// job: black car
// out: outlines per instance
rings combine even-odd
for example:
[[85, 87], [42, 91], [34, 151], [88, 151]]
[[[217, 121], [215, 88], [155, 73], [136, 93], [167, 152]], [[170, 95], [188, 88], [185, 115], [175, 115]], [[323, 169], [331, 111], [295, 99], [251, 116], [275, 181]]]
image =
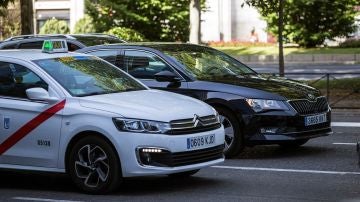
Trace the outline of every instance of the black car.
[[89, 46], [99, 45], [103, 44], [120, 43], [124, 43], [126, 42], [114, 36], [105, 34], [66, 34], [62, 35], [60, 34], [55, 35], [25, 35], [12, 37], [5, 40], [0, 43], [0, 49], [42, 49], [43, 41], [47, 39], [59, 39], [66, 40], [68, 47], [69, 51], [73, 51]]
[[287, 147], [295, 147], [305, 144], [309, 139], [321, 136], [329, 135], [332, 131], [330, 126], [331, 110], [325, 97], [321, 95], [320, 91], [302, 83], [278, 77], [260, 75], [242, 63], [220, 51], [208, 47], [189, 44], [167, 43], [142, 43], [140, 44], [131, 44], [103, 45], [84, 48], [77, 51], [98, 56], [114, 64], [140, 80], [151, 88], [161, 89], [190, 96], [201, 100], [213, 106], [219, 113], [226, 132], [225, 153], [227, 157], [236, 156], [246, 145], [271, 144], [277, 144]]

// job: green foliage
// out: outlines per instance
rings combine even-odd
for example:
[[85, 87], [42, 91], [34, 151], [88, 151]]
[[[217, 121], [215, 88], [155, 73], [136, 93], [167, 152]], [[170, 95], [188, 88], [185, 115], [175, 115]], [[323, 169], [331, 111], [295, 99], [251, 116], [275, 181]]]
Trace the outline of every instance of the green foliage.
[[0, 34], [0, 40], [2, 40], [12, 36], [20, 35], [21, 33], [21, 28], [20, 11], [21, 10], [17, 9], [17, 4], [13, 4], [12, 8], [2, 8], [0, 5], [0, 29], [1, 33]]
[[360, 39], [349, 39], [339, 45], [340, 47], [345, 48], [360, 48]]
[[69, 27], [66, 21], [58, 20], [54, 18], [47, 20], [43, 26], [41, 28], [39, 34], [67, 34], [70, 32]]
[[[300, 46], [307, 47], [314, 47], [323, 44], [325, 39], [333, 39], [336, 37], [343, 37], [347, 36], [355, 30], [354, 22], [356, 13], [355, 6], [360, 4], [359, 0], [335, 0], [331, 1], [321, 0], [284, 0], [284, 37], [286, 41], [298, 43]], [[247, 0], [248, 4], [256, 6], [264, 17], [268, 24], [270, 32], [276, 35], [278, 34], [278, 4], [279, 0], [271, 0], [263, 1]]]
[[0, 0], [0, 17], [3, 17], [7, 15], [7, 10], [8, 10], [7, 8], [9, 4], [10, 3], [14, 3], [14, 0]]
[[111, 29], [106, 33], [108, 34], [116, 36], [121, 39], [127, 41], [139, 42], [146, 41], [145, 37], [140, 33], [134, 30], [129, 28], [120, 27], [116, 27]]
[[7, 7], [7, 6], [10, 2], [14, 2], [14, 0], [1, 0], [0, 3], [0, 7]]
[[135, 0], [104, 0], [100, 1], [96, 0], [86, 0], [86, 6], [87, 14], [96, 20], [94, 24], [97, 32], [104, 32], [114, 27], [126, 27], [137, 31], [145, 36], [148, 40], [155, 41], [187, 41], [189, 33], [189, 0]]
[[93, 19], [90, 16], [86, 15], [85, 14], [84, 18], [83, 18], [76, 22], [74, 29], [74, 33], [78, 34], [87, 33], [95, 33], [96, 31], [93, 23]]

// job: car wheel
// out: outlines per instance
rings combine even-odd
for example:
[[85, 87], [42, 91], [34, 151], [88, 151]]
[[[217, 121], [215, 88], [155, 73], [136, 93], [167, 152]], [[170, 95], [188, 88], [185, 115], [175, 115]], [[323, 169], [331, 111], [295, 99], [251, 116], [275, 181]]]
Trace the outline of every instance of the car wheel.
[[220, 107], [215, 109], [219, 112], [220, 121], [225, 129], [225, 144], [224, 153], [227, 158], [230, 158], [235, 156], [239, 154], [244, 148], [244, 139], [240, 129], [240, 125], [238, 121], [234, 115], [228, 110]]
[[77, 141], [74, 145], [69, 154], [68, 169], [69, 174], [73, 182], [82, 190], [91, 194], [102, 194], [110, 192], [117, 188], [122, 181], [120, 161], [117, 154], [112, 146], [102, 138], [95, 136], [88, 136]]
[[176, 178], [180, 178], [189, 177], [197, 173], [200, 169], [196, 169], [198, 170], [193, 170], [177, 173], [167, 175], [170, 177]]
[[300, 147], [301, 146], [308, 142], [309, 139], [303, 139], [301, 140], [287, 141], [283, 143], [280, 143], [279, 145], [284, 148], [288, 149]]

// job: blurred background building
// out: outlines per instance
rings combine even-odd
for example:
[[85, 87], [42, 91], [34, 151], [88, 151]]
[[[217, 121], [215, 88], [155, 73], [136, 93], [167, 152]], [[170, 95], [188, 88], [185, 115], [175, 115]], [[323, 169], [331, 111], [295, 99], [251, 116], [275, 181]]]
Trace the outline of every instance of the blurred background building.
[[80, 19], [84, 17], [84, 0], [33, 0], [34, 16], [34, 27], [35, 33], [38, 33], [41, 27], [48, 19], [55, 18], [59, 20], [63, 20], [67, 22], [69, 26], [71, 31], [73, 30], [76, 22]]
[[231, 41], [258, 42], [268, 42], [268, 35], [266, 31], [267, 25], [265, 21], [261, 19], [261, 16], [258, 11], [254, 8], [246, 5], [242, 6], [244, 2], [243, 0], [206, 0], [207, 10], [202, 13], [201, 33], [202, 35], [201, 39], [206, 42], [209, 41], [222, 41], [226, 42]]

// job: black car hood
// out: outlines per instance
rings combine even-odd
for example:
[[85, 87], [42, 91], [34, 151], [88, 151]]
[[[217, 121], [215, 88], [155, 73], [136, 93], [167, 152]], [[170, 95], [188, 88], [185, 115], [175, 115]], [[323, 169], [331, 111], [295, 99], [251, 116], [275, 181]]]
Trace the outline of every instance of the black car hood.
[[216, 76], [204, 78], [200, 78], [201, 81], [197, 84], [209, 90], [214, 90], [219, 92], [223, 92], [235, 94], [248, 98], [272, 99], [281, 100], [305, 99], [309, 99], [309, 94], [313, 95], [317, 97], [321, 95], [319, 90], [302, 83], [292, 80], [281, 77], [278, 77], [266, 75], [258, 75], [254, 74], [254, 75], [237, 76], [217, 77]]

